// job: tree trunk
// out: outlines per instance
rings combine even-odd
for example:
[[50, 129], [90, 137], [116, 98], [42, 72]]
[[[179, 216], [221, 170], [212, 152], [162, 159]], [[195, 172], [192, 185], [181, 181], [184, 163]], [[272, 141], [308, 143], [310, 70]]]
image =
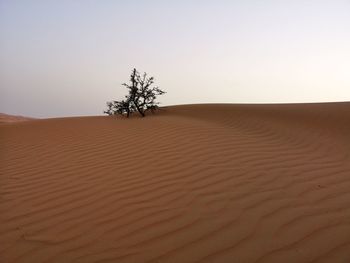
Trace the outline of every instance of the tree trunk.
[[138, 111], [142, 116], [143, 117], [145, 117], [145, 115], [144, 111], [142, 111], [138, 104], [134, 102], [135, 105]]
[[140, 109], [139, 105], [135, 104], [136, 106], [137, 111], [141, 114], [142, 117], [145, 117], [145, 113]]
[[138, 112], [143, 116], [141, 117], [145, 117], [145, 113], [138, 107], [137, 108]]

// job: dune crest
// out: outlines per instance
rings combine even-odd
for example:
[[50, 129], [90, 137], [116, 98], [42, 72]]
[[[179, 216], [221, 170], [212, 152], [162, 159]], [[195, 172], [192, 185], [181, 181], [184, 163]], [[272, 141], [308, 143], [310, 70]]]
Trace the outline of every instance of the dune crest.
[[258, 262], [350, 262], [350, 103], [342, 103], [271, 105], [234, 105], [226, 104], [173, 106], [164, 108], [156, 114], [145, 118], [95, 117], [50, 119], [33, 122], [21, 122], [0, 126], [1, 160], [0, 177], [0, 262]]
[[2, 113], [0, 113], [0, 124], [3, 123], [9, 123], [25, 121], [32, 120], [34, 119], [32, 118], [20, 116], [10, 115]]

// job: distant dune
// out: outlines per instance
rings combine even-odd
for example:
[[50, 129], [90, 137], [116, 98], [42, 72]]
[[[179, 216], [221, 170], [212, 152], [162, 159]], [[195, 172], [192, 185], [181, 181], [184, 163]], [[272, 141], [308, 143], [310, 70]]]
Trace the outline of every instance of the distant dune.
[[1, 159], [0, 178], [0, 262], [174, 262], [254, 262], [259, 263], [350, 262], [350, 103], [267, 105], [232, 105], [228, 104], [190, 105], [166, 107], [156, 114], [143, 118], [87, 117], [50, 119], [15, 123], [0, 126]]
[[7, 115], [9, 114], [0, 113], [0, 124], [3, 123], [10, 123], [22, 121], [32, 120], [34, 118], [30, 118], [21, 116]]

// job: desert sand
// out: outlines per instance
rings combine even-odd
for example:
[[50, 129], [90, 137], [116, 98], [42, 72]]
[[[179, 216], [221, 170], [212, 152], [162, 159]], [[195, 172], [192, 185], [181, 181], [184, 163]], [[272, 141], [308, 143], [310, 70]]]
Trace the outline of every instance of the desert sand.
[[189, 105], [166, 107], [154, 115], [145, 118], [85, 117], [47, 119], [0, 124], [1, 162], [0, 177], [0, 262], [209, 262], [277, 262], [337, 262], [341, 263], [350, 262], [350, 103], [334, 103], [270, 105], [237, 105], [225, 104]]
[[32, 120], [34, 118], [30, 118], [21, 116], [10, 115], [2, 113], [0, 113], [0, 124], [3, 123], [16, 122]]

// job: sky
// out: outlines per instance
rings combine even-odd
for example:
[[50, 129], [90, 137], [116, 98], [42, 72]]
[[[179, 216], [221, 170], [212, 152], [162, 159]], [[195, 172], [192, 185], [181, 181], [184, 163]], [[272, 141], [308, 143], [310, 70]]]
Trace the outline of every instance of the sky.
[[164, 105], [199, 103], [286, 103], [350, 101], [350, 0], [284, 0], [249, 0], [245, 1], [223, 0], [170, 0], [91, 1], [87, 0], [34, 1], [0, 0], [0, 112], [35, 117], [50, 117], [96, 115], [102, 115], [106, 101], [122, 99], [127, 90], [120, 84], [128, 81], [130, 73], [134, 67], [155, 77], [155, 84], [168, 93], [158, 100]]

